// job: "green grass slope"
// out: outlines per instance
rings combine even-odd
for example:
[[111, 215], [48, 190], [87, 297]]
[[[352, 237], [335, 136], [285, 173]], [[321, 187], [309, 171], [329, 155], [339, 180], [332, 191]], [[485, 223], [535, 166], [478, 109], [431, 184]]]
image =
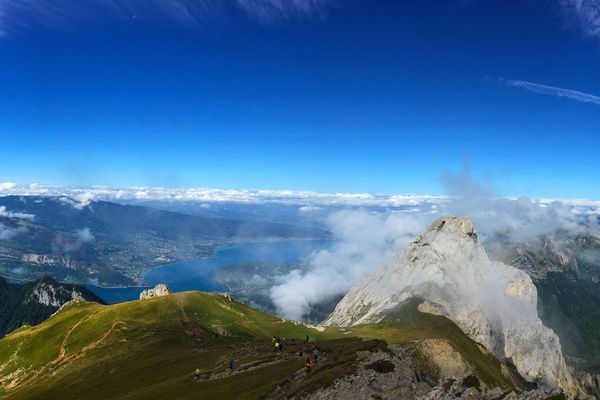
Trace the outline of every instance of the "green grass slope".
[[[222, 295], [199, 292], [186, 292], [153, 299], [107, 306], [85, 302], [69, 304], [42, 324], [17, 330], [0, 341], [0, 398], [13, 399], [141, 399], [154, 398], [177, 399], [232, 399], [280, 398], [284, 395], [301, 397], [330, 384], [339, 377], [352, 373], [358, 351], [386, 350], [386, 342], [405, 343], [425, 338], [445, 338], [475, 366], [479, 376], [492, 385], [511, 386], [502, 374], [499, 362], [482, 351], [449, 320], [412, 311], [405, 313], [404, 321], [389, 321], [381, 325], [358, 327], [350, 333], [331, 328], [321, 331], [258, 311]], [[297, 354], [300, 347], [308, 348], [303, 339], [308, 334], [311, 341], [317, 341], [327, 355], [314, 374], [304, 377], [302, 359]], [[272, 335], [288, 338], [284, 351], [274, 352], [271, 341]], [[202, 369], [201, 379], [194, 381], [192, 374], [196, 368]], [[233, 358], [236, 368], [229, 372], [229, 362]]]

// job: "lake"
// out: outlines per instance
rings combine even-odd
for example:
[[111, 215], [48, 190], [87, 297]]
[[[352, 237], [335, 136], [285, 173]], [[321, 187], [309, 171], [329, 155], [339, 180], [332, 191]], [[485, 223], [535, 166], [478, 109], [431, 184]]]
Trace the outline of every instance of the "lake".
[[138, 299], [141, 291], [161, 283], [166, 283], [173, 292], [194, 290], [211, 291], [228, 291], [226, 287], [217, 282], [213, 278], [215, 271], [222, 267], [236, 264], [253, 263], [288, 264], [300, 261], [308, 256], [314, 251], [329, 247], [331, 242], [320, 240], [288, 240], [256, 243], [247, 243], [231, 246], [217, 248], [213, 257], [155, 267], [141, 275], [148, 286], [140, 287], [112, 288], [105, 288], [92, 285], [85, 285], [108, 303], [113, 303], [134, 300]]

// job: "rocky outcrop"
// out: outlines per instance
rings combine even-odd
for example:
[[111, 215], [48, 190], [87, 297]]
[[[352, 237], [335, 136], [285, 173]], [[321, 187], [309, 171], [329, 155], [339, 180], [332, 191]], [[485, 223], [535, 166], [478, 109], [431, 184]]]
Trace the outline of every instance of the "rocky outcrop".
[[482, 344], [498, 358], [510, 360], [525, 379], [550, 387], [557, 387], [572, 395], [579, 391], [579, 386], [566, 366], [558, 337], [552, 330], [543, 325], [537, 314], [537, 291], [530, 277], [524, 272], [516, 268], [490, 260], [480, 243], [473, 223], [466, 218], [442, 217], [436, 221], [401, 253], [353, 288], [340, 302], [325, 324], [343, 326], [379, 322], [405, 302], [413, 298], [420, 298], [427, 302], [419, 309], [443, 315], [455, 322], [470, 338]]
[[82, 292], [75, 289], [55, 284], [42, 280], [35, 285], [27, 301], [33, 301], [43, 305], [57, 307], [61, 306], [68, 301], [73, 300], [79, 300], [84, 298]]
[[159, 284], [154, 287], [155, 288], [145, 290], [140, 293], [140, 300], [158, 297], [169, 295], [171, 292], [167, 285], [165, 284]]
[[597, 398], [600, 398], [600, 374], [594, 374], [587, 372], [583, 372], [578, 378], [579, 382], [580, 382], [587, 394], [593, 395]]
[[446, 340], [438, 339], [427, 339], [418, 343], [418, 350], [433, 364], [434, 364], [439, 375], [440, 379], [456, 379], [470, 375], [474, 373], [473, 367], [464, 360], [460, 353], [455, 350]]
[[24, 325], [35, 325], [45, 320], [65, 304], [71, 301], [91, 301], [105, 304], [103, 300], [83, 286], [58, 282], [51, 278], [45, 278], [22, 284], [11, 284], [0, 277], [0, 338], [6, 334]]
[[330, 386], [318, 390], [310, 395], [310, 400], [369, 399], [393, 400], [400, 399], [431, 400], [454, 400], [458, 399], [481, 400], [538, 400], [561, 399], [560, 392], [549, 389], [539, 389], [528, 391], [508, 388], [488, 387], [473, 374], [473, 369], [445, 340], [425, 340], [406, 345], [389, 346], [385, 351], [369, 352], [365, 351], [357, 353], [356, 369], [354, 373], [338, 379]]
[[77, 269], [82, 268], [83, 264], [79, 261], [67, 256], [61, 256], [44, 254], [24, 253], [21, 257], [21, 261], [28, 263], [39, 265], [48, 266], [52, 266], [70, 269]]

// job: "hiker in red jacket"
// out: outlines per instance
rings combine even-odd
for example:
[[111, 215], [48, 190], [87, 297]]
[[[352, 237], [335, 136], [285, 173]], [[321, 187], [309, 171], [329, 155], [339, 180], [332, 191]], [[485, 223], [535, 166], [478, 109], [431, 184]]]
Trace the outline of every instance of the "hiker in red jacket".
[[307, 357], [304, 364], [305, 364], [305, 372], [306, 374], [310, 373], [312, 367], [312, 363], [310, 357]]

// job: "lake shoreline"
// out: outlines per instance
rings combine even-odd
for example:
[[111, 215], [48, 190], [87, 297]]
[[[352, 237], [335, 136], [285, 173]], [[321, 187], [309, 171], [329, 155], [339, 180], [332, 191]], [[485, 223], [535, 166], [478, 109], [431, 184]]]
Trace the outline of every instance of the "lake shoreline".
[[195, 290], [211, 292], [224, 292], [229, 291], [227, 287], [214, 279], [214, 273], [224, 266], [255, 262], [262, 263], [288, 264], [306, 258], [316, 250], [327, 248], [333, 241], [318, 239], [285, 239], [267, 241], [249, 242], [219, 246], [215, 248], [212, 256], [198, 259], [168, 264], [152, 267], [142, 273], [142, 278], [147, 285], [116, 287], [106, 287], [84, 283], [85, 287], [92, 291], [108, 303], [116, 303], [138, 299], [141, 291], [152, 287], [160, 283], [166, 284], [174, 292]]

